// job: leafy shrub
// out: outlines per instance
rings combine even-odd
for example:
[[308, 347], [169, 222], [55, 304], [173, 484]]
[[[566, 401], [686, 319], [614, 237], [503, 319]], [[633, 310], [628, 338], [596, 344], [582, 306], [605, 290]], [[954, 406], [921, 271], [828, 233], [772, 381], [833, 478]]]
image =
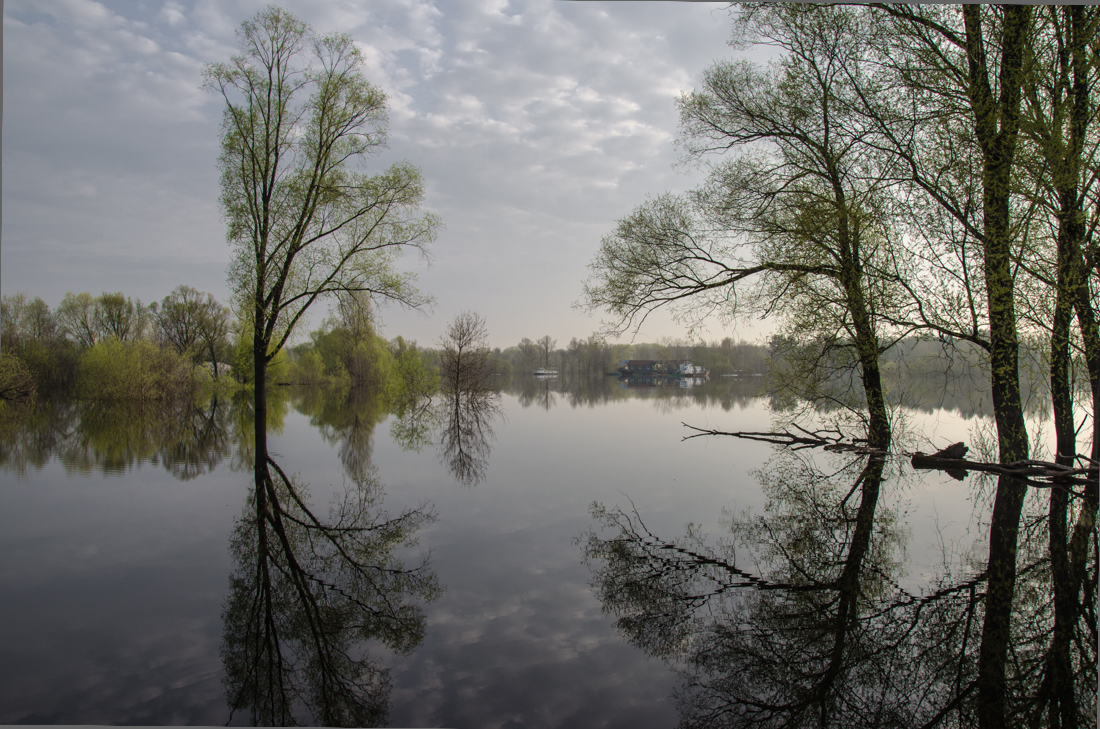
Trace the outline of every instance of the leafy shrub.
[[44, 341], [30, 340], [25, 343], [19, 355], [23, 362], [34, 375], [38, 385], [39, 392], [56, 392], [68, 390], [74, 383], [78, 366], [81, 358], [78, 348], [69, 340], [57, 338]]
[[424, 352], [419, 350], [415, 342], [406, 343], [403, 338], [397, 337], [392, 344], [393, 374], [388, 390], [393, 401], [400, 402], [421, 397], [431, 397], [439, 388], [439, 375], [436, 368], [428, 362]]
[[324, 382], [326, 378], [324, 371], [324, 363], [320, 353], [312, 348], [301, 353], [296, 361], [292, 364], [287, 378], [294, 382], [304, 384], [319, 384]]
[[27, 366], [20, 360], [7, 352], [2, 352], [0, 356], [0, 401], [25, 402], [33, 399], [36, 391], [36, 381], [34, 376]]
[[[252, 332], [245, 327], [241, 327], [235, 340], [231, 361], [233, 376], [241, 383], [252, 384], [254, 380], [254, 362]], [[287, 382], [289, 374], [286, 350], [280, 350], [267, 366], [266, 377], [268, 385]]]
[[193, 382], [190, 364], [173, 350], [159, 347], [147, 341], [122, 342], [112, 337], [100, 341], [86, 351], [78, 367], [76, 389], [76, 396], [83, 399], [102, 400], [153, 400], [177, 397], [190, 390]]

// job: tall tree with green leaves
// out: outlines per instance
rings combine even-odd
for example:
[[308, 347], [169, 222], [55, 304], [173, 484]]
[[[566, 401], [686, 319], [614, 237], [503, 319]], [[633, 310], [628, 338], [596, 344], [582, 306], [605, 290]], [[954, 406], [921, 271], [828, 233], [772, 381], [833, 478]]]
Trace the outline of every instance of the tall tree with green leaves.
[[860, 143], [866, 131], [848, 80], [863, 75], [869, 52], [865, 44], [867, 15], [847, 8], [779, 4], [744, 7], [736, 20], [735, 39], [743, 44], [766, 43], [782, 50], [783, 56], [766, 70], [746, 62], [717, 62], [704, 73], [703, 88], [680, 99], [682, 138], [690, 160], [711, 160], [706, 185], [684, 196], [661, 195], [640, 206], [604, 238], [583, 291], [586, 306], [612, 313], [611, 332], [636, 329], [654, 309], [664, 307], [691, 327], [713, 313], [726, 320], [740, 315], [783, 313], [801, 340], [815, 342], [817, 364], [841, 356], [860, 372], [864, 388], [869, 435], [879, 448], [889, 441], [889, 426], [879, 368], [879, 356], [884, 349], [879, 310], [888, 304], [889, 288], [879, 273], [880, 261], [892, 235], [882, 207], [886, 194], [881, 157]]
[[225, 106], [222, 128], [221, 201], [234, 253], [229, 275], [239, 314], [251, 331], [255, 400], [257, 486], [266, 476], [266, 366], [286, 343], [299, 322], [318, 299], [345, 291], [366, 292], [376, 299], [420, 308], [430, 301], [414, 287], [414, 275], [398, 271], [397, 260], [410, 248], [424, 253], [438, 226], [437, 218], [420, 210], [424, 195], [420, 171], [404, 162], [373, 176], [360, 170], [365, 159], [383, 147], [386, 137], [385, 94], [363, 74], [363, 57], [350, 36], [339, 34], [321, 36], [287, 12], [273, 5], [243, 23], [238, 33], [241, 55], [205, 67], [206, 87], [222, 96]]

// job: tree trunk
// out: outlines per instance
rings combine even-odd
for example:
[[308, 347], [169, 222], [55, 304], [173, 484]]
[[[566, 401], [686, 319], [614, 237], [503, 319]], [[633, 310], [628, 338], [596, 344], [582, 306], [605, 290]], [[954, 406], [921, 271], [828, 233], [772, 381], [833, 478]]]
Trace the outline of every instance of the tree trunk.
[[[982, 7], [964, 4], [963, 9], [967, 45], [970, 101], [983, 158], [983, 253], [990, 333], [991, 387], [1001, 462], [1010, 462], [1028, 458], [1028, 438], [1023, 414], [1018, 369], [1019, 344], [1016, 328], [1009, 206], [1013, 163], [1019, 129], [1019, 112], [1025, 47], [1032, 9], [1017, 5], [1004, 6], [998, 99], [993, 97], [982, 34]], [[1006, 656], [1011, 634], [1011, 614], [1015, 581], [1019, 523], [1026, 487], [1020, 480], [1002, 475], [998, 480], [990, 528], [987, 596], [978, 665], [979, 725], [982, 729], [1003, 729], [1006, 723]]]
[[265, 490], [270, 479], [268, 464], [267, 433], [267, 397], [266, 389], [267, 349], [263, 334], [262, 308], [257, 304], [253, 339], [254, 391], [254, 477], [257, 499], [261, 498], [260, 494]]
[[[1040, 141], [1058, 196], [1059, 231], [1057, 236], [1055, 302], [1051, 342], [1051, 389], [1056, 439], [1056, 463], [1072, 465], [1076, 456], [1076, 434], [1072, 393], [1070, 331], [1075, 307], [1081, 329], [1092, 392], [1094, 422], [1093, 457], [1097, 455], [1096, 405], [1100, 396], [1100, 344], [1081, 251], [1086, 229], [1080, 191], [1083, 150], [1089, 115], [1089, 64], [1086, 56], [1091, 34], [1083, 7], [1061, 9], [1065, 19], [1059, 71], [1061, 79], [1073, 79], [1069, 89], [1060, 82], [1054, 89], [1051, 128], [1068, 116], [1070, 125], [1065, 145], [1058, 144], [1057, 128], [1045, 129]], [[1086, 489], [1086, 496], [1071, 540], [1069, 533], [1068, 493], [1060, 489], [1051, 489], [1049, 513], [1049, 542], [1055, 610], [1053, 634], [1047, 656], [1039, 706], [1046, 708], [1050, 727], [1077, 727], [1077, 708], [1070, 651], [1073, 634], [1080, 616], [1080, 591], [1085, 572], [1088, 537], [1095, 521], [1095, 485]]]

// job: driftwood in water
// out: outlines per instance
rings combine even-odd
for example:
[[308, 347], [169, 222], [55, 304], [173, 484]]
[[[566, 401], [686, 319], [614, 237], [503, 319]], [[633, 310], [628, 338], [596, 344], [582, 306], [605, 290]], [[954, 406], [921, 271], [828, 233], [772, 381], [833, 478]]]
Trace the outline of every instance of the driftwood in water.
[[[963, 480], [967, 472], [974, 471], [1015, 477], [1031, 486], [1043, 488], [1063, 488], [1079, 496], [1071, 487], [1095, 485], [1100, 474], [1099, 464], [1084, 456], [1077, 457], [1083, 466], [1075, 467], [1044, 461], [1028, 459], [1005, 464], [970, 461], [964, 458], [969, 448], [962, 442], [953, 444], [930, 455], [919, 452], [910, 454], [911, 464], [915, 469], [944, 471], [957, 480]], [[819, 447], [825, 450], [884, 456], [886, 451], [866, 446], [866, 439], [848, 438], [836, 429], [810, 431], [792, 423], [797, 433], [785, 430], [778, 432], [731, 432], [700, 428], [682, 423], [686, 427], [697, 432], [682, 439], [685, 440], [701, 436], [721, 435], [782, 445], [794, 450]]]
[[686, 427], [697, 432], [682, 439], [687, 440], [696, 437], [714, 435], [728, 436], [788, 446], [792, 450], [820, 447], [826, 450], [876, 455], [885, 455], [886, 451], [860, 444], [868, 443], [866, 439], [846, 438], [840, 431], [836, 429], [809, 431], [795, 424], [791, 426], [802, 434], [792, 433], [787, 430], [780, 432], [730, 432], [700, 428], [682, 423]]
[[1072, 467], [1051, 462], [1029, 459], [1004, 464], [969, 461], [963, 458], [947, 458], [936, 454], [928, 455], [918, 452], [912, 455], [911, 463], [914, 468], [950, 471], [976, 471], [1017, 477], [1031, 485], [1040, 486], [1049, 486], [1055, 483], [1069, 485], [1087, 485], [1097, 479], [1097, 466], [1094, 464], [1083, 467]]
[[1075, 494], [1070, 487], [1075, 485], [1084, 486], [1096, 483], [1098, 476], [1098, 464], [1087, 457], [1078, 456], [1084, 467], [1076, 467], [1032, 459], [1021, 460], [1003, 464], [969, 461], [963, 457], [968, 449], [963, 443], [957, 443], [934, 454], [928, 455], [918, 452], [912, 454], [911, 464], [915, 469], [944, 471], [960, 481], [968, 471], [984, 472], [1015, 477], [1031, 486], [1047, 488], [1062, 487]]

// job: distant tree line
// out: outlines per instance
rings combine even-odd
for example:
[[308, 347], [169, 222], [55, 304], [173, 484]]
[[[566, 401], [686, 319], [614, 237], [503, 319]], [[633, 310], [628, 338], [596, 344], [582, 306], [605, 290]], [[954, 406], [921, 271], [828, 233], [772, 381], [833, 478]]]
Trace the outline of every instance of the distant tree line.
[[[87, 400], [153, 400], [173, 398], [207, 382], [252, 384], [253, 365], [251, 333], [212, 295], [182, 284], [162, 300], [146, 305], [121, 293], [68, 293], [53, 311], [39, 296], [31, 300], [23, 293], [5, 296], [0, 301], [0, 400], [25, 401], [38, 394], [63, 394]], [[335, 312], [304, 342], [279, 352], [268, 364], [269, 378], [276, 385], [298, 384], [360, 386], [399, 396], [407, 387], [428, 393], [438, 387], [438, 374], [429, 355], [399, 336], [391, 342], [377, 334], [368, 297], [351, 293], [339, 298]]]
[[194, 388], [201, 380], [215, 380], [226, 371], [223, 364], [231, 351], [232, 318], [229, 310], [209, 295], [182, 284], [161, 301], [146, 305], [121, 293], [105, 292], [96, 298], [89, 293], [67, 293], [54, 311], [39, 297], [29, 300], [24, 293], [5, 296], [0, 301], [0, 397], [6, 400], [25, 400], [39, 393], [64, 393], [91, 400], [153, 400], [173, 397]]
[[708, 369], [713, 376], [739, 374], [765, 374], [770, 351], [767, 345], [736, 341], [729, 337], [709, 342], [683, 339], [664, 339], [657, 343], [636, 343], [626, 344], [612, 343], [597, 334], [584, 339], [572, 338], [566, 347], [559, 348], [556, 341], [547, 335], [535, 341], [525, 337], [518, 344], [502, 349], [494, 349], [492, 353], [493, 371], [502, 375], [530, 375], [538, 368], [555, 369], [565, 379], [579, 379], [602, 376], [616, 371], [621, 361], [630, 359], [689, 360]]

